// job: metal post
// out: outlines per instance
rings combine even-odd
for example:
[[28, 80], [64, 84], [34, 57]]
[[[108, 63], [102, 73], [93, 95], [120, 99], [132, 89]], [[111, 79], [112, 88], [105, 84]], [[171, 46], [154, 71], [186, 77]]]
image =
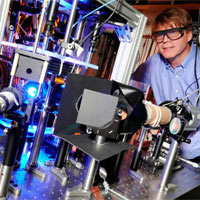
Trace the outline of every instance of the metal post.
[[88, 191], [89, 191], [93, 188], [92, 187], [94, 180], [98, 167], [99, 162], [93, 158], [91, 158], [89, 167], [87, 173], [83, 187], [83, 190]]
[[[33, 14], [33, 32], [35, 39], [36, 37], [37, 23], [37, 18], [38, 14]], [[37, 2], [38, 1], [34, 0], [34, 8], [38, 7], [37, 6]]]
[[5, 28], [7, 21], [7, 17], [9, 12], [10, 4], [11, 0], [5, 0], [7, 1], [3, 0], [0, 0], [0, 22], [1, 26], [0, 33], [0, 44], [3, 40], [5, 29]]
[[167, 185], [169, 177], [172, 171], [173, 166], [175, 161], [175, 159], [178, 149], [178, 142], [174, 139], [172, 139], [172, 141], [168, 155], [162, 174], [159, 185], [158, 186], [159, 190], [161, 190], [162, 191], [167, 189]]
[[59, 148], [56, 159], [54, 166], [56, 166], [51, 168], [51, 172], [58, 177], [61, 181], [62, 185], [65, 185], [67, 183], [68, 177], [64, 167], [63, 168], [64, 162], [64, 161], [66, 154], [68, 157], [71, 148], [71, 144], [70, 144], [63, 140], [61, 140], [59, 146]]
[[[86, 20], [85, 19], [81, 20], [80, 20], [82, 17], [82, 15], [80, 15], [78, 21], [79, 19], [79, 22], [76, 29], [75, 37], [76, 41], [80, 41], [82, 38], [83, 33], [84, 31]], [[74, 72], [76, 65], [77, 64], [73, 64], [73, 66], [71, 72], [72, 74]]]
[[29, 165], [33, 167], [36, 167], [37, 165], [38, 158], [40, 150], [42, 143], [45, 130], [48, 119], [49, 113], [49, 102], [53, 87], [52, 88], [52, 83], [54, 80], [55, 76], [53, 74], [52, 77], [50, 81], [49, 80], [49, 85], [48, 92], [47, 92], [45, 105], [40, 117], [40, 118], [36, 132], [35, 136], [31, 153], [28, 164]]
[[[88, 168], [84, 183], [81, 189], [80, 188], [76, 189], [68, 190], [66, 193], [66, 197], [90, 197], [91, 193], [91, 191], [93, 184], [98, 168], [99, 161], [96, 160], [92, 157], [90, 161], [89, 168]], [[97, 144], [98, 145], [104, 144], [106, 139], [105, 137], [97, 135], [95, 138], [95, 141]]]
[[78, 20], [79, 20], [79, 22], [76, 29], [75, 39], [78, 41], [82, 39], [82, 36], [84, 31], [86, 20], [85, 19], [81, 20], [82, 16], [81, 14]]
[[21, 127], [16, 121], [16, 126], [13, 126], [10, 130], [6, 129], [4, 130], [7, 130], [8, 137], [7, 140], [5, 147], [3, 158], [0, 169], [0, 198], [5, 197], [8, 191], [9, 184], [11, 177], [15, 161], [15, 158], [17, 154], [18, 146], [20, 140], [21, 132]]
[[11, 76], [9, 86], [10, 88], [12, 86], [14, 77], [17, 69], [19, 58], [20, 57], [19, 53], [15, 53], [15, 54], [12, 67], [10, 74]]
[[[87, 173], [84, 184], [83, 185], [83, 190], [87, 191], [91, 191], [92, 187], [95, 177], [98, 167], [99, 162], [93, 158], [91, 158], [89, 167]], [[97, 145], [101, 145], [101, 144], [105, 143], [105, 137], [102, 136], [98, 136], [98, 134], [95, 138], [95, 143], [96, 141]]]
[[53, 29], [54, 23], [56, 19], [58, 9], [60, 0], [51, 0], [50, 3], [48, 10], [48, 14], [47, 15], [45, 28], [44, 33], [43, 45], [42, 49], [44, 49], [44, 50], [48, 48], [49, 36], [51, 33]]
[[42, 5], [42, 10], [39, 23], [37, 32], [34, 45], [33, 49], [33, 53], [34, 53], [36, 52], [40, 37], [42, 30], [42, 28], [46, 12], [46, 9], [48, 5], [48, 1], [46, 0], [44, 0], [43, 4]]
[[98, 35], [100, 30], [100, 19], [99, 19], [95, 26], [94, 30], [95, 30], [92, 36], [92, 38], [91, 45], [90, 45], [86, 60], [86, 64], [85, 69], [87, 69], [88, 65], [87, 67], [87, 63], [90, 63], [92, 58], [92, 56], [94, 52], [95, 46], [97, 42]]
[[137, 149], [134, 154], [135, 154], [135, 155], [132, 161], [130, 168], [131, 169], [135, 171], [137, 171], [141, 155], [142, 147], [146, 134], [147, 129], [143, 127], [141, 136], [139, 144]]
[[156, 146], [155, 152], [153, 154], [153, 158], [154, 160], [158, 159], [160, 152], [160, 150], [162, 146], [163, 142], [166, 137], [167, 132], [164, 130], [162, 130], [161, 135], [160, 133], [158, 144]]
[[70, 150], [71, 145], [65, 141], [61, 139], [58, 152], [57, 155], [55, 163], [55, 167], [58, 168], [62, 169], [61, 168], [63, 167], [65, 158], [66, 156], [68, 157]]
[[[67, 24], [67, 28], [65, 34], [64, 40], [63, 41], [64, 43], [68, 43], [71, 35], [72, 27], [74, 20], [75, 16], [78, 3], [78, 0], [74, 0], [72, 6], [71, 12], [69, 20]], [[61, 51], [60, 55], [61, 53], [62, 57], [65, 53], [65, 48], [62, 48]]]
[[[72, 29], [72, 27], [74, 20], [76, 12], [76, 9], [78, 4], [78, 0], [74, 0], [72, 6], [71, 12], [68, 23], [67, 22], [67, 26], [64, 39], [63, 41], [64, 43], [68, 43], [71, 35]], [[62, 60], [61, 59], [60, 69], [58, 75], [61, 75], [63, 67], [63, 65], [64, 61]], [[63, 57], [65, 54], [66, 49], [63, 46], [60, 53]]]

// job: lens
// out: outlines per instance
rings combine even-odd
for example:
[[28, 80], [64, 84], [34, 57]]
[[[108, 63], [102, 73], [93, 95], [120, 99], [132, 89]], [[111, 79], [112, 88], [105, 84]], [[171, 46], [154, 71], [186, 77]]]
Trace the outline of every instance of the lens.
[[172, 30], [168, 32], [166, 32], [167, 37], [172, 40], [176, 40], [180, 38], [181, 37], [182, 37], [183, 32], [184, 31], [180, 30], [175, 29], [177, 30]]
[[160, 43], [163, 41], [164, 37], [165, 34], [164, 34], [160, 32], [156, 32], [152, 34], [152, 38], [155, 42]]

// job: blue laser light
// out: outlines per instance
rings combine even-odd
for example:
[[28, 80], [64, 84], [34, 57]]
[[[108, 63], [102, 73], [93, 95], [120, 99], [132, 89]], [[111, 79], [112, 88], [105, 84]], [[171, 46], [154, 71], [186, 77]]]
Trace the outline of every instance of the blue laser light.
[[27, 91], [29, 96], [32, 97], [36, 97], [37, 93], [37, 89], [34, 87], [29, 87]]
[[33, 82], [29, 82], [24, 86], [26, 87], [24, 87], [27, 93], [28, 98], [33, 98], [37, 96], [38, 90], [38, 83]]

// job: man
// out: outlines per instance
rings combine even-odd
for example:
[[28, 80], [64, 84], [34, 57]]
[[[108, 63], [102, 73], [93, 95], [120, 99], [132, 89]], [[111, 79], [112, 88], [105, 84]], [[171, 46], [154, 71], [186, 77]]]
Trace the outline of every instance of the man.
[[[200, 63], [198, 58], [197, 60], [195, 72], [195, 57], [196, 49], [195, 45], [191, 42], [192, 38], [192, 19], [186, 10], [178, 8], [171, 8], [164, 11], [155, 18], [155, 22], [152, 28], [152, 39], [157, 43], [158, 51], [159, 52], [151, 57], [136, 70], [131, 78], [134, 80], [149, 84], [153, 91], [156, 102], [158, 104], [168, 100], [174, 101], [176, 98], [180, 99], [193, 92], [199, 87], [197, 81], [200, 76]], [[198, 131], [189, 135], [191, 142], [190, 144], [182, 143], [182, 156], [188, 159], [192, 159], [196, 157], [200, 156], [200, 131]], [[188, 97], [187, 101], [194, 106], [197, 100], [198, 92]], [[197, 56], [199, 58], [199, 51]]]

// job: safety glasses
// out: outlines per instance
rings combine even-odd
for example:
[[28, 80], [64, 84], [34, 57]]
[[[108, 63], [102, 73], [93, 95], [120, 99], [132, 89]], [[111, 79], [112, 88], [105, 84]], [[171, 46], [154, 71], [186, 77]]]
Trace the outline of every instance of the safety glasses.
[[173, 28], [161, 31], [153, 32], [152, 35], [152, 39], [157, 43], [162, 43], [164, 39], [165, 35], [166, 36], [171, 40], [177, 40], [181, 38], [181, 36], [182, 38], [184, 34], [184, 30], [188, 27], [175, 27], [177, 28]]

